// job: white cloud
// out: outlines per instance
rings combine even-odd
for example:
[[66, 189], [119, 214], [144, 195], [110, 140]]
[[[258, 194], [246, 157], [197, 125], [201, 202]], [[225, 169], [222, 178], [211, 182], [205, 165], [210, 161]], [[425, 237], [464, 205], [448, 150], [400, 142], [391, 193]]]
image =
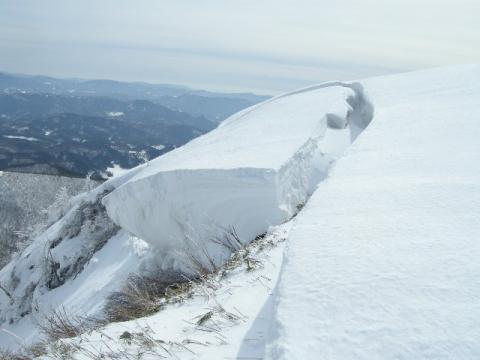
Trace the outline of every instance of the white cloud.
[[2, 54], [0, 65], [4, 70], [33, 73], [185, 83], [214, 88], [247, 88], [276, 91], [332, 78], [358, 77], [414, 68], [480, 61], [480, 25], [477, 16], [480, 12], [480, 2], [469, 0], [389, 0], [337, 0], [333, 1], [319, 0], [178, 0], [169, 2], [154, 0], [133, 1], [119, 0], [84, 0], [75, 2], [56, 0], [22, 0], [13, 2], [0, 1], [0, 47]]

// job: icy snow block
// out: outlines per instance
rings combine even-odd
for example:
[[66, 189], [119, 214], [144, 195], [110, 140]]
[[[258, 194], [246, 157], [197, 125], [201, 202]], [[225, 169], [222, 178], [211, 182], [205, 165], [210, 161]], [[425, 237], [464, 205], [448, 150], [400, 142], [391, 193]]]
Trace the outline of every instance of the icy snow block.
[[355, 119], [356, 107], [361, 105], [358, 93], [353, 86], [336, 83], [317, 86], [277, 97], [234, 115], [213, 131], [192, 141], [184, 146], [153, 160], [131, 179], [104, 198], [104, 203], [110, 216], [117, 224], [162, 250], [184, 250], [187, 242], [193, 242], [199, 248], [206, 246], [224, 230], [234, 228], [242, 241], [247, 242], [266, 231], [270, 225], [275, 225], [287, 220], [297, 212], [298, 207], [304, 203], [324, 174], [325, 168], [339, 152], [343, 151], [352, 141], [349, 119]]

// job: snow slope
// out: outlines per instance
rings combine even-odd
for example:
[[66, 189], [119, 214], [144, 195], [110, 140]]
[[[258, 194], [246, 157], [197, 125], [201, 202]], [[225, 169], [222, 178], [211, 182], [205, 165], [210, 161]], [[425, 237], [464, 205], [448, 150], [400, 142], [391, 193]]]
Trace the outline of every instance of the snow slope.
[[[199, 358], [341, 359], [478, 358], [480, 286], [478, 280], [480, 247], [475, 240], [480, 232], [479, 141], [480, 66], [471, 66], [418, 72], [345, 83], [328, 83], [283, 95], [243, 111], [225, 121], [218, 129], [176, 150], [113, 179], [93, 191], [74, 199], [61, 217], [0, 273], [0, 310], [0, 346], [16, 346], [15, 333], [29, 343], [40, 338], [33, 324], [51, 309], [64, 309], [70, 314], [99, 315], [108, 295], [119, 289], [132, 271], [141, 274], [153, 265], [184, 270], [188, 259], [209, 252], [219, 264], [230, 254], [214, 241], [232, 226], [246, 243], [271, 228], [265, 239], [288, 235], [284, 257], [279, 251], [283, 245], [251, 253], [247, 248], [241, 267], [219, 274], [215, 282], [182, 302], [166, 307], [154, 316], [125, 323], [118, 323], [67, 341], [99, 354], [111, 351], [134, 357], [144, 350], [145, 340], [138, 334], [148, 334], [158, 340], [144, 357]], [[119, 341], [124, 330], [133, 333], [138, 342]], [[198, 320], [210, 312], [212, 316], [199, 325]], [[74, 359], [89, 358], [79, 351]], [[347, 148], [346, 155], [328, 173]]]
[[211, 242], [212, 238], [221, 237], [225, 230], [233, 227], [244, 243], [250, 241], [257, 235], [265, 232], [269, 225], [275, 225], [287, 220], [303, 205], [317, 184], [325, 175], [331, 162], [339, 156], [369, 122], [372, 116], [371, 109], [359, 84], [329, 83], [277, 97], [233, 116], [214, 131], [154, 160], [134, 177], [104, 198], [103, 202], [110, 216], [118, 225], [155, 246], [163, 255], [162, 262], [167, 266], [187, 270], [177, 254], [184, 252], [201, 256], [205, 248], [219, 262], [230, 254], [222, 254], [222, 247]]
[[480, 109], [480, 65], [424, 71], [369, 79], [361, 82], [375, 107], [375, 116], [370, 126], [337, 164], [329, 178], [320, 185], [298, 217], [289, 237], [280, 278], [277, 286], [267, 359], [480, 359], [480, 261]]
[[41, 224], [48, 222], [48, 212], [54, 212], [53, 210], [63, 204], [63, 200], [98, 186], [98, 182], [90, 179], [79, 179], [57, 176], [8, 172], [0, 172], [0, 269], [9, 262], [13, 253], [24, 248], [29, 236], [39, 230]]
[[[170, 276], [172, 268], [183, 272], [197, 273], [192, 257], [208, 266], [210, 255], [218, 266], [227, 259], [231, 251], [221, 240], [233, 228], [245, 244], [267, 231], [269, 227], [287, 221], [304, 204], [316, 185], [326, 174], [331, 164], [356, 137], [371, 119], [371, 109], [360, 84], [328, 83], [284, 95], [235, 115], [214, 131], [203, 137], [103, 184], [98, 188], [73, 200], [60, 219], [47, 228], [29, 247], [0, 272], [0, 326], [10, 334], [15, 334], [28, 342], [37, 341], [39, 334], [31, 324], [53, 311], [59, 309], [72, 315], [97, 316], [101, 314], [107, 296], [121, 288], [131, 273], [141, 273], [160, 265]], [[0, 345], [16, 347], [18, 339], [3, 332]]]
[[[215, 276], [195, 286], [190, 294], [185, 294], [172, 304], [165, 305], [163, 309], [154, 315], [131, 321], [110, 324], [103, 328], [86, 333], [76, 338], [63, 340], [64, 346], [79, 350], [72, 352], [68, 358], [74, 360], [92, 360], [92, 353], [96, 359], [131, 359], [154, 360], [163, 358], [174, 359], [206, 359], [260, 359], [265, 347], [265, 335], [269, 325], [270, 315], [265, 309], [264, 302], [271, 298], [272, 289], [276, 282], [282, 260], [282, 255], [291, 222], [276, 227], [272, 227], [264, 238], [251, 244], [246, 251], [241, 251], [240, 260], [246, 255], [252, 269], [247, 270], [247, 261], [243, 260], [235, 266], [228, 266]], [[130, 340], [122, 340], [122, 335], [126, 332], [132, 335]], [[199, 323], [200, 319], [211, 315], [208, 319]], [[43, 360], [52, 358], [50, 353]]]
[[71, 199], [60, 218], [49, 226], [22, 252], [0, 271], [0, 348], [15, 348], [24, 343], [28, 344], [39, 340], [40, 335], [36, 325], [54, 310], [65, 309], [70, 315], [95, 316], [101, 314], [105, 301], [110, 293], [119, 289], [131, 273], [140, 272], [144, 260], [149, 258], [148, 244], [117, 227], [108, 217], [100, 202], [102, 197], [141, 169], [140, 167], [134, 171], [105, 183], [94, 190]]

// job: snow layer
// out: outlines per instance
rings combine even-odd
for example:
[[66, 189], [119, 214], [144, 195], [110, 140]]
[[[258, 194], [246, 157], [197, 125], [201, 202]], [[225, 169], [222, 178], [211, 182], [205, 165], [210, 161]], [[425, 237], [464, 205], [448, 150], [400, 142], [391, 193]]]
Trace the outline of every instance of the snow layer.
[[[163, 267], [183, 265], [182, 271], [191, 270], [192, 257], [208, 253], [220, 264], [231, 252], [213, 240], [232, 226], [245, 242], [264, 232], [273, 224], [278, 224], [290, 218], [307, 199], [317, 182], [323, 178], [331, 163], [351, 142], [371, 118], [371, 110], [359, 84], [330, 83], [306, 89], [279, 97], [234, 116], [217, 130], [153, 161], [142, 165], [108, 181], [93, 191], [73, 199], [60, 218], [35, 239], [32, 244], [0, 272], [0, 325], [3, 331], [0, 340], [0, 346], [17, 347], [18, 336], [29, 342], [38, 340], [38, 333], [31, 323], [59, 308], [72, 315], [99, 316], [108, 295], [122, 287], [129, 274], [143, 271], [152, 265], [149, 261], [152, 256], [160, 259]], [[152, 251], [144, 251], [148, 247], [141, 238], [156, 246]], [[145, 249], [138, 253], [139, 243]]]
[[480, 359], [480, 243], [478, 239], [480, 232], [480, 66], [467, 66], [395, 75], [362, 81], [366, 92], [376, 107], [373, 122], [336, 166], [330, 177], [320, 185], [298, 217], [289, 237], [281, 275], [276, 290], [276, 304], [267, 354], [269, 359]]
[[[270, 294], [282, 256], [277, 248], [259, 257], [264, 266], [230, 276], [219, 275], [218, 286], [205, 292], [205, 301], [196, 296], [179, 305], [168, 307], [154, 316], [127, 323], [112, 324], [100, 331], [71, 340], [96, 351], [113, 350], [140, 351], [144, 349], [117, 341], [123, 331], [146, 332], [167, 342], [173, 358], [226, 358], [327, 359], [479, 358], [480, 247], [475, 240], [480, 232], [479, 141], [480, 67], [470, 67], [436, 70], [371, 79], [353, 83], [329, 83], [284, 95], [246, 110], [230, 118], [215, 131], [179, 149], [110, 180], [92, 192], [74, 198], [62, 218], [46, 230], [15, 261], [0, 271], [0, 302], [0, 327], [0, 346], [15, 346], [15, 334], [27, 342], [39, 340], [33, 323], [51, 310], [64, 308], [69, 314], [98, 315], [108, 294], [120, 288], [130, 272], [142, 272], [151, 249], [140, 237], [178, 259], [180, 251], [197, 251], [220, 230], [233, 225], [245, 241], [295, 214], [303, 203], [308, 202], [296, 218], [276, 230], [291, 232], [273, 299]], [[326, 172], [371, 120], [373, 103], [376, 117], [328, 178]], [[207, 323], [210, 333], [194, 322], [215, 308], [215, 316]], [[239, 316], [238, 321], [225, 321], [218, 305]], [[266, 346], [263, 339], [268, 322], [272, 323]], [[120, 227], [113, 225], [99, 201], [103, 200], [109, 215]]]
[[[204, 360], [221, 359], [257, 359], [262, 357], [265, 347], [265, 337], [271, 317], [269, 315], [270, 303], [273, 286], [276, 282], [281, 264], [285, 240], [292, 223], [287, 223], [276, 227], [272, 227], [264, 238], [248, 246], [247, 250], [243, 253], [254, 268], [247, 271], [247, 260], [243, 260], [233, 268], [227, 267], [218, 275], [194, 287], [191, 293], [183, 295], [172, 304], [166, 304], [162, 310], [151, 316], [132, 321], [115, 323], [72, 339], [65, 340], [64, 344], [71, 344], [83, 350], [70, 354], [69, 360], [91, 360], [91, 354], [95, 354], [97, 358], [114, 359], [131, 359], [154, 360], [163, 358], [174, 359]], [[132, 334], [132, 341], [121, 340], [121, 336], [126, 332]], [[54, 357], [49, 354], [41, 359], [50, 359]], [[143, 341], [143, 336], [154, 341]], [[206, 320], [198, 323], [203, 316]], [[211, 314], [210, 319], [204, 316]]]
[[64, 210], [59, 220], [53, 223], [22, 252], [0, 271], [0, 349], [7, 348], [14, 349], [21, 345], [38, 341], [40, 336], [36, 324], [43, 321], [43, 317], [55, 310], [65, 310], [69, 315], [96, 316], [101, 313], [106, 299], [114, 291], [118, 290], [131, 273], [138, 272], [143, 264], [142, 260], [148, 258], [148, 245], [111, 222], [100, 203], [101, 198], [141, 170], [141, 166], [125, 175], [112, 179], [92, 191], [76, 196]]
[[103, 201], [111, 218], [120, 226], [157, 247], [164, 255], [164, 266], [180, 266], [178, 253], [196, 254], [206, 249], [216, 261], [222, 262], [222, 255], [211, 241], [233, 226], [244, 243], [250, 241], [257, 235], [265, 232], [268, 226], [278, 224], [290, 218], [307, 199], [317, 184], [325, 175], [331, 162], [338, 157], [368, 123], [371, 117], [371, 110], [359, 84], [329, 83], [277, 97], [233, 116], [212, 132], [195, 140], [184, 146], [154, 160], [134, 177], [106, 197]]
[[[233, 226], [245, 242], [266, 231], [271, 224], [278, 224], [290, 218], [306, 200], [318, 181], [323, 178], [331, 163], [351, 142], [369, 121], [371, 110], [359, 84], [330, 83], [284, 95], [233, 117], [217, 130], [179, 149], [112, 179], [93, 191], [73, 199], [59, 219], [38, 236], [28, 248], [0, 272], [0, 324], [3, 330], [21, 337], [28, 342], [38, 340], [38, 332], [31, 324], [51, 311], [61, 309], [72, 315], [99, 315], [109, 294], [122, 287], [129, 274], [142, 271], [149, 266], [143, 259], [162, 251], [159, 257], [164, 267], [178, 264], [191, 266], [191, 256], [205, 255], [204, 248], [220, 263], [231, 253], [211, 239]], [[0, 345], [15, 347], [18, 339], [1, 332]], [[157, 247], [146, 256], [145, 250], [138, 254], [138, 244], [144, 244], [142, 238]]]

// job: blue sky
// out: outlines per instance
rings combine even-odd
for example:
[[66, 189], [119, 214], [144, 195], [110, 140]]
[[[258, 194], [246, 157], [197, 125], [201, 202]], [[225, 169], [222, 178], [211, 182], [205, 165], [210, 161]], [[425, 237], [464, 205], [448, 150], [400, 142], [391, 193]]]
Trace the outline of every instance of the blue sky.
[[151, 0], [130, 1], [122, 0], [11, 0], [0, 0], [0, 70], [21, 73], [40, 74], [65, 77], [99, 78], [181, 84], [214, 90], [239, 91], [254, 91], [262, 93], [276, 93], [319, 82], [335, 79], [350, 79], [443, 65], [480, 62], [480, 1], [476, 0], [329, 0], [177, 0], [173, 1]]

